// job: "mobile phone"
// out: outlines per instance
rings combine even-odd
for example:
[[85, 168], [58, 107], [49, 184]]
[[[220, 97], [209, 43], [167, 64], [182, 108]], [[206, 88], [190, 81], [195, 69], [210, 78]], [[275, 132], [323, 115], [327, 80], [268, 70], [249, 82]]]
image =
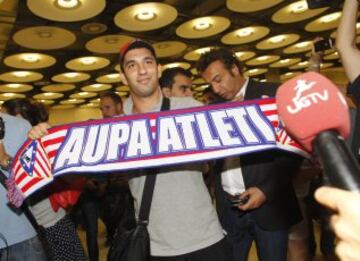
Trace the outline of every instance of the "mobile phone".
[[242, 198], [238, 197], [238, 198], [231, 201], [232, 206], [235, 206], [242, 205], [246, 204], [249, 199], [249, 196], [244, 197], [246, 198]]
[[324, 39], [316, 42], [314, 44], [314, 50], [316, 53], [331, 49], [334, 47], [334, 43], [333, 39], [329, 38], [328, 39]]

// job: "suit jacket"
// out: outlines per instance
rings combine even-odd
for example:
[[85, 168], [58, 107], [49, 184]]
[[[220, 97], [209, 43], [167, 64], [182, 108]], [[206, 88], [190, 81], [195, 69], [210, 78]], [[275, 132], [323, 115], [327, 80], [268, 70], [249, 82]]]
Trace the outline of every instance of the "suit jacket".
[[[301, 220], [301, 215], [293, 187], [292, 182], [292, 176], [299, 168], [302, 161], [301, 157], [291, 153], [278, 150], [269, 150], [240, 156], [241, 166], [245, 187], [258, 187], [265, 194], [267, 199], [265, 203], [257, 209], [251, 210], [252, 215], [259, 226], [264, 229], [271, 230], [285, 229]], [[231, 207], [230, 203], [226, 198], [225, 193], [221, 184], [221, 174], [224, 160], [218, 160], [215, 167], [215, 189], [218, 215], [221, 221], [225, 208]], [[245, 95], [245, 100], [256, 99], [260, 98], [264, 95], [274, 98], [278, 85], [270, 83], [260, 83], [250, 80], [247, 87]]]

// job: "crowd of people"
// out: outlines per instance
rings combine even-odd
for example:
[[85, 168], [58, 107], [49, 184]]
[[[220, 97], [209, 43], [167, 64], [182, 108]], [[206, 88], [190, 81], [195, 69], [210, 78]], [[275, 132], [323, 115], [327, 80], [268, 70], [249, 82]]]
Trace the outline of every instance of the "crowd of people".
[[[341, 260], [360, 260], [360, 194], [323, 186], [315, 192], [315, 198], [322, 204], [335, 211], [334, 215], [312, 200], [316, 183], [322, 185], [323, 173], [315, 158], [310, 160], [290, 152], [273, 149], [244, 155], [228, 157], [210, 162], [175, 164], [158, 168], [148, 225], [151, 261], [202, 261], [235, 261], [248, 260], [251, 246], [255, 242], [258, 259], [280, 261], [312, 260], [316, 252], [312, 221], [314, 212], [320, 213], [317, 218], [321, 224], [321, 252], [327, 260], [337, 260], [336, 254]], [[30, 197], [19, 210], [10, 205], [6, 196], [6, 182], [14, 155], [26, 138], [37, 139], [47, 134], [49, 126], [47, 110], [41, 105], [24, 98], [6, 101], [2, 106], [0, 129], [0, 165], [2, 169], [0, 191], [0, 260], [99, 260], [98, 231], [98, 218], [102, 219], [106, 228], [108, 246], [113, 243], [116, 232], [134, 228], [139, 215], [147, 169], [130, 170], [125, 173], [108, 173], [104, 175], [85, 174], [80, 177], [71, 176], [54, 181], [60, 182], [65, 190], [71, 190], [79, 196], [67, 206], [57, 205], [54, 186], [49, 186]], [[121, 81], [130, 87], [130, 97], [123, 102], [116, 93], [107, 92], [100, 95], [100, 108], [103, 118], [108, 118], [160, 111], [165, 97], [170, 100], [170, 110], [236, 101], [244, 101], [275, 96], [279, 83], [258, 82], [243, 75], [243, 65], [229, 49], [217, 48], [203, 54], [197, 63], [197, 71], [210, 86], [204, 93], [204, 104], [193, 99], [191, 73], [181, 68], [172, 68], [162, 71], [152, 45], [145, 41], [136, 39], [124, 45], [120, 50]], [[349, 91], [360, 104], [360, 52], [355, 43], [357, 14], [359, 7], [358, 0], [345, 0], [341, 21], [338, 29], [336, 45], [350, 83]], [[358, 108], [353, 125], [353, 139], [350, 145], [355, 158], [360, 159], [360, 120], [360, 113]], [[76, 229], [76, 225], [83, 225], [86, 231], [86, 252], [81, 244]], [[319, 53], [314, 53], [310, 68], [319, 68]]]

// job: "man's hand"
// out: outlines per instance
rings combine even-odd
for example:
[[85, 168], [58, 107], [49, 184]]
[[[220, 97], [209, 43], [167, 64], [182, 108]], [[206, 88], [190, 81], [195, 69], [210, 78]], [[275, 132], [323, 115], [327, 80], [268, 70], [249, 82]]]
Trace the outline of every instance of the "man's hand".
[[28, 133], [28, 137], [31, 139], [38, 139], [44, 136], [48, 133], [47, 129], [51, 127], [50, 126], [48, 123], [40, 123], [32, 128]]
[[250, 187], [241, 194], [240, 199], [245, 199], [243, 198], [249, 197], [248, 201], [244, 204], [242, 205], [238, 205], [238, 208], [243, 211], [254, 209], [259, 207], [266, 201], [266, 197], [265, 195], [259, 188], [255, 187]]
[[336, 252], [341, 260], [360, 260], [360, 194], [334, 188], [322, 187], [317, 190], [314, 197], [322, 204], [336, 212], [338, 212], [331, 217], [331, 223], [335, 233], [339, 240], [336, 247]]

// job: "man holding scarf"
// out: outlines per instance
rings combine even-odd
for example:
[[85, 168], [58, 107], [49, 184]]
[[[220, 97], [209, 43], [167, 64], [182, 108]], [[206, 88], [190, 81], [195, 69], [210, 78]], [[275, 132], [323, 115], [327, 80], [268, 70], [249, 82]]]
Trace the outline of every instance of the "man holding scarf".
[[[204, 183], [201, 171], [201, 164], [190, 163], [178, 165], [161, 167], [157, 176], [150, 212], [148, 228], [150, 237], [151, 257], [152, 261], [159, 260], [220, 261], [224, 260], [228, 261], [232, 260], [232, 254], [231, 247], [227, 242], [225, 238], [215, 210], [212, 205], [210, 196]], [[160, 111], [163, 98], [158, 81], [161, 75], [160, 66], [157, 61], [153, 47], [149, 44], [141, 40], [133, 40], [122, 47], [120, 53], [120, 65], [122, 69], [121, 78], [124, 83], [130, 87], [130, 97], [124, 104], [124, 111], [126, 115]], [[135, 201], [135, 211], [138, 216], [145, 179], [145, 170], [135, 170], [129, 175], [133, 177], [129, 182], [130, 189]], [[202, 105], [191, 98], [180, 98], [172, 97], [170, 101], [170, 109], [177, 109], [198, 106]], [[38, 138], [47, 133], [45, 125], [39, 125], [28, 134], [32, 138]]]

